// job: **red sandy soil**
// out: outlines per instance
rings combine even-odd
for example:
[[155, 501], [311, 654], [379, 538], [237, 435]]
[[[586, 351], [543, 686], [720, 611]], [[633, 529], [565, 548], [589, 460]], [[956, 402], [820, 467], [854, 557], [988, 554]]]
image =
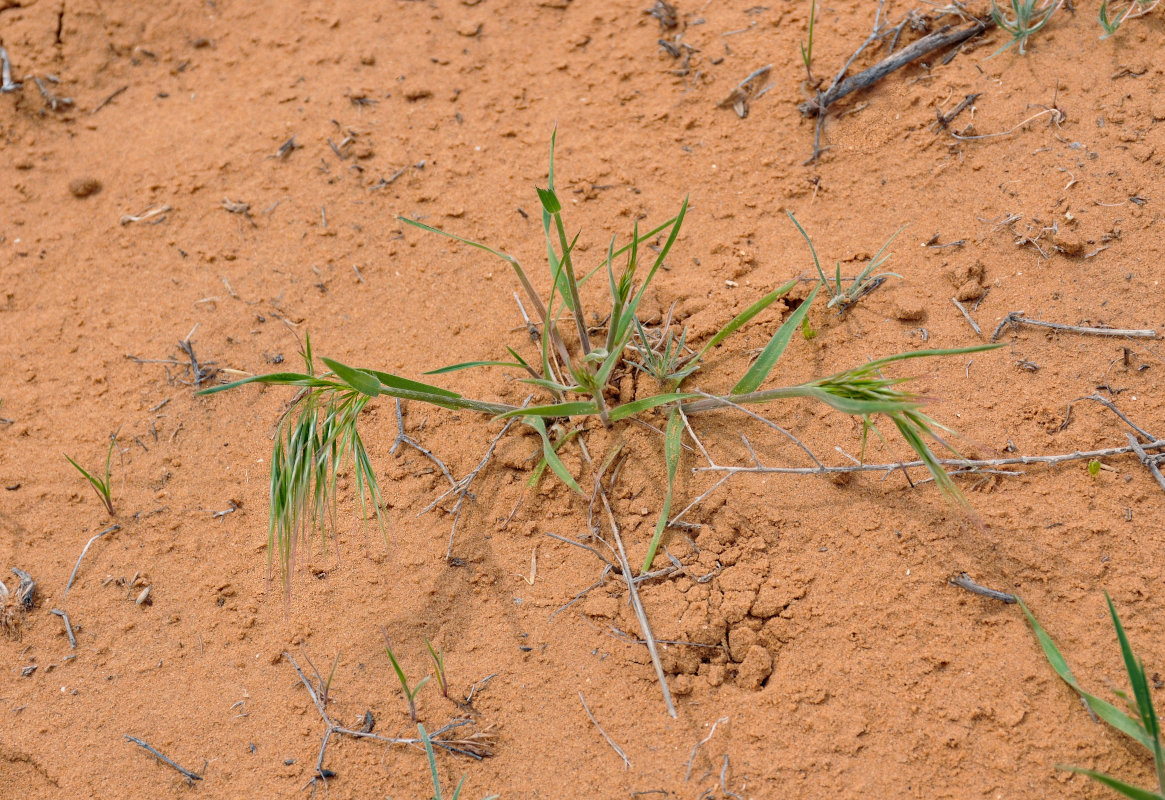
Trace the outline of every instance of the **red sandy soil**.
[[[577, 258], [596, 265], [610, 236], [667, 220], [690, 194], [686, 226], [644, 307], [654, 321], [672, 304], [696, 342], [787, 278], [816, 274], [786, 210], [795, 211], [827, 263], [852, 273], [900, 227], [889, 281], [840, 319], [820, 303], [809, 316], [817, 338], [795, 337], [772, 379], [789, 384], [903, 350], [981, 342], [950, 299], [959, 296], [988, 337], [1009, 311], [1069, 324], [1165, 329], [1161, 205], [1165, 198], [1165, 26], [1159, 10], [1101, 42], [1092, 3], [1061, 11], [1021, 57], [998, 30], [972, 41], [946, 64], [933, 55], [836, 104], [823, 131], [824, 156], [809, 165], [814, 123], [800, 114], [807, 3], [680, 2], [678, 27], [664, 31], [644, 0], [131, 3], [123, 0], [0, 0], [0, 37], [23, 89], [0, 98], [0, 568], [21, 567], [39, 582], [34, 604], [0, 643], [0, 797], [307, 797], [325, 725], [285, 656], [334, 672], [327, 711], [338, 723], [358, 728], [367, 709], [384, 737], [416, 735], [383, 647], [382, 626], [414, 681], [429, 671], [424, 639], [444, 649], [452, 695], [485, 678], [462, 733], [493, 734], [488, 759], [437, 754], [446, 794], [467, 774], [465, 797], [910, 797], [1071, 798], [1109, 795], [1055, 764], [1095, 767], [1148, 787], [1152, 768], [1144, 752], [1091, 718], [1049, 667], [1019, 610], [950, 586], [953, 573], [1022, 596], [1062, 647], [1082, 684], [1109, 698], [1127, 684], [1101, 593], [1110, 592], [1158, 690], [1165, 659], [1163, 492], [1133, 456], [1026, 469], [1022, 475], [960, 479], [980, 524], [957, 513], [929, 483], [912, 488], [900, 471], [835, 482], [818, 476], [737, 476], [691, 512], [667, 545], [686, 571], [642, 588], [657, 638], [692, 643], [663, 648], [679, 718], [669, 718], [622, 584], [614, 578], [554, 615], [602, 573], [592, 554], [544, 535], [583, 536], [588, 504], [549, 478], [522, 494], [538, 440], [513, 431], [476, 481], [447, 562], [450, 514], [417, 514], [448, 484], [416, 450], [397, 449], [394, 405], [380, 399], [364, 417], [365, 438], [388, 501], [390, 547], [362, 524], [346, 478], [336, 541], [299, 562], [289, 604], [267, 570], [267, 476], [272, 433], [292, 390], [256, 388], [197, 398], [182, 367], [127, 358], [189, 363], [177, 343], [189, 336], [199, 360], [248, 373], [299, 367], [297, 336], [310, 332], [317, 353], [406, 375], [528, 346], [505, 263], [396, 222], [402, 213], [509, 250], [548, 288], [534, 186], [545, 183], [549, 135], [558, 124], [558, 187], [581, 238]], [[962, 434], [965, 455], [1051, 454], [1125, 445], [1127, 426], [1099, 403], [1068, 401], [1099, 392], [1152, 434], [1165, 435], [1162, 345], [1024, 327], [1003, 332], [1001, 351], [899, 366], [934, 403], [929, 412]], [[433, 790], [420, 748], [333, 737], [325, 755], [329, 798], [428, 797]], [[630, 450], [612, 501], [633, 561], [642, 558], [666, 485], [660, 436], [630, 424], [621, 433]], [[485, 418], [405, 404], [406, 430], [464, 477], [501, 427]], [[701, 438], [719, 464], [749, 464], [741, 432], [766, 464], [804, 466], [806, 456], [763, 424], [720, 411], [695, 420]], [[834, 464], [862, 447], [858, 421], [800, 400], [761, 409]], [[870, 31], [875, 6], [846, 0], [820, 8], [813, 68], [831, 76]], [[774, 305], [709, 362], [697, 385], [726, 391], [793, 303]], [[528, 390], [504, 370], [452, 373], [439, 382], [474, 396], [520, 402]], [[113, 521], [61, 453], [97, 468], [115, 430]], [[747, 74], [772, 63], [771, 87], [742, 118], [719, 104]], [[430, 684], [419, 694], [419, 718], [432, 731], [465, 714]], [[696, 451], [683, 454], [676, 509], [714, 482]], [[125, 738], [134, 735], [205, 778], [194, 785]], [[890, 433], [866, 447], [871, 462], [905, 456]], [[93, 543], [66, 598], [63, 590], [86, 541], [116, 521], [122, 527]], [[944, 131], [934, 120], [972, 92], [980, 96]], [[624, 765], [583, 710], [579, 694], [631, 764]], [[686, 71], [657, 41], [692, 45]], [[615, 438], [595, 428], [584, 438], [602, 456]], [[590, 475], [573, 444], [563, 458], [576, 475]], [[68, 612], [78, 641], [72, 650], [54, 608]], [[895, 24], [914, 6], [893, 1], [884, 13]], [[861, 69], [887, 54], [884, 44], [854, 62]]]

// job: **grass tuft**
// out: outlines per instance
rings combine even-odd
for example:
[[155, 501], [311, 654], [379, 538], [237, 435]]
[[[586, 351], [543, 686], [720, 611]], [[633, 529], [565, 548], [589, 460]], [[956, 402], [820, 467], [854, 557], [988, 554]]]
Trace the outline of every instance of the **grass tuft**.
[[896, 273], [890, 272], [875, 273], [893, 254], [885, 252], [892, 242], [905, 228], [905, 225], [892, 235], [849, 286], [843, 286], [840, 260], [836, 265], [835, 276], [832, 284], [823, 270], [812, 241], [791, 211], [787, 211], [788, 216], [809, 245], [817, 272], [830, 297], [828, 308], [840, 306], [839, 314], [843, 313], [862, 297], [875, 289], [889, 277], [902, 277]]
[[[558, 453], [574, 439], [586, 435], [588, 418], [608, 428], [657, 409], [669, 418], [664, 446], [668, 485], [663, 511], [648, 544], [647, 570], [662, 538], [674, 490], [685, 416], [708, 410], [808, 397], [862, 419], [868, 431], [875, 416], [885, 416], [929, 468], [942, 492], [964, 511], [970, 507], [931, 451], [928, 440], [950, 448], [940, 435], [951, 431], [921, 412], [925, 399], [899, 388], [906, 379], [882, 377], [880, 369], [899, 360], [977, 352], [999, 345], [897, 354], [802, 384], [763, 389], [798, 330], [804, 340], [816, 335], [808, 316], [823, 285], [830, 298], [827, 307], [844, 310], [893, 273], [877, 271], [889, 257], [889, 240], [850, 286], [842, 285], [839, 263], [833, 283], [824, 275], [810, 239], [791, 213], [790, 218], [809, 244], [821, 281], [778, 327], [757, 358], [737, 380], [730, 394], [719, 398], [683, 388], [705, 366], [711, 353], [797, 285], [795, 278], [763, 295], [699, 346], [689, 341], [686, 331], [673, 332], [670, 313], [661, 326], [650, 331], [637, 314], [643, 297], [675, 245], [688, 209], [686, 198], [675, 216], [643, 235], [635, 225], [629, 241], [620, 247], [612, 237], [600, 263], [585, 271], [577, 265], [579, 233], [569, 233], [554, 183], [554, 135], [551, 141], [547, 187], [536, 187], [543, 214], [543, 232], [549, 293], [543, 298], [518, 260], [502, 251], [403, 217], [408, 225], [455, 240], [496, 256], [511, 266], [534, 311], [536, 356], [507, 347], [511, 360], [477, 360], [439, 368], [429, 375], [465, 369], [501, 367], [519, 371], [522, 380], [546, 394], [546, 400], [522, 407], [464, 397], [449, 390], [372, 369], [356, 369], [331, 359], [319, 359], [329, 372], [317, 375], [308, 339], [304, 350], [306, 372], [259, 375], [202, 391], [207, 394], [255, 383], [295, 386], [301, 390], [281, 426], [271, 462], [270, 554], [278, 553], [286, 587], [299, 542], [310, 544], [317, 529], [323, 534], [329, 514], [335, 529], [336, 477], [350, 463], [365, 519], [369, 497], [383, 529], [380, 488], [357, 428], [360, 412], [380, 395], [498, 418], [515, 418], [537, 431], [543, 443], [542, 459], [530, 479], [535, 484], [547, 467], [573, 492], [585, 494]], [[636, 370], [656, 378], [663, 391], [611, 406], [621, 377]], [[602, 311], [584, 308], [580, 287], [599, 272], [606, 272], [609, 297]], [[645, 243], [664, 235], [664, 243], [648, 255]], [[560, 421], [579, 418], [568, 430]], [[606, 324], [592, 325], [586, 321], [606, 318]]]
[[991, 15], [998, 27], [1010, 33], [1013, 38], [988, 58], [993, 58], [1018, 43], [1019, 54], [1024, 54], [1028, 38], [1042, 29], [1049, 21], [1062, 4], [1064, 0], [1045, 0], [1041, 6], [1039, 0], [1009, 0], [1012, 16], [1007, 16], [1001, 8], [992, 0]]
[[411, 721], [416, 723], [418, 719], [415, 700], [420, 691], [428, 682], [431, 676], [425, 676], [414, 686], [410, 687], [406, 674], [392, 650], [391, 645], [386, 632], [382, 630], [386, 643], [386, 651], [394, 671], [400, 683], [407, 702]]
[[1109, 8], [1107, 0], [1103, 0], [1099, 9], [1098, 18], [1100, 24], [1105, 32], [1100, 38], [1105, 39], [1115, 34], [1125, 21], [1147, 15], [1159, 4], [1160, 0], [1133, 0], [1122, 9], [1109, 16]]
[[111, 495], [111, 460], [119, 431], [110, 435], [110, 439], [103, 477], [98, 478], [86, 470], [66, 453], [65, 457], [74, 468], [84, 476], [100, 499], [110, 517], [116, 517]]

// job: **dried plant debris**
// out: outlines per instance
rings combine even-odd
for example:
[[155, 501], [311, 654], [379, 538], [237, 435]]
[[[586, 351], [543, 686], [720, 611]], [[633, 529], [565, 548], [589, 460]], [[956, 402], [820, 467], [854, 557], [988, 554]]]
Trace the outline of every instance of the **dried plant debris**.
[[719, 104], [719, 108], [732, 108], [740, 118], [747, 118], [749, 111], [750, 103], [762, 96], [772, 87], [773, 83], [766, 83], [772, 68], [771, 64], [756, 70], [749, 75], [723, 100]]
[[659, 22], [661, 27], [664, 31], [670, 31], [680, 26], [676, 7], [664, 0], [656, 0], [653, 6], [644, 13], [656, 18]]
[[0, 631], [10, 638], [19, 638], [23, 614], [32, 609], [35, 601], [36, 583], [28, 573], [13, 566], [12, 571], [16, 576], [19, 582], [14, 590], [10, 590], [3, 581], [0, 581]]

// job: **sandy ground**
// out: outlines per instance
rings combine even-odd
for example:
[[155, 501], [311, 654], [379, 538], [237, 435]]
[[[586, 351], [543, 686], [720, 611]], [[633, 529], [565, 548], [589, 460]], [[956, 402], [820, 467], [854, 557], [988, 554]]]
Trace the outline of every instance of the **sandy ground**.
[[[489, 745], [482, 761], [438, 751], [446, 794], [467, 774], [465, 797], [1104, 797], [1101, 789], [1053, 767], [1076, 763], [1150, 785], [1149, 758], [1090, 716], [1049, 668], [1019, 610], [950, 586], [954, 573], [1022, 596], [1061, 645], [1081, 682], [1106, 697], [1126, 683], [1102, 596], [1110, 592], [1158, 690], [1165, 650], [1161, 596], [1165, 495], [1135, 457], [1111, 456], [1094, 477], [1082, 461], [960, 480], [978, 523], [899, 470], [836, 481], [814, 476], [740, 475], [694, 508], [668, 545], [685, 570], [642, 591], [663, 650], [679, 718], [669, 718], [622, 583], [612, 578], [563, 610], [603, 572], [593, 554], [544, 535], [583, 536], [588, 504], [549, 479], [524, 492], [538, 440], [511, 431], [475, 482], [446, 561], [452, 517], [443, 509], [418, 517], [446, 482], [416, 450], [395, 450], [395, 406], [382, 399], [364, 416], [365, 437], [386, 494], [390, 545], [361, 523], [347, 479], [335, 541], [301, 561], [288, 603], [267, 568], [267, 472], [273, 431], [292, 391], [262, 388], [196, 398], [184, 340], [209, 372], [298, 368], [299, 340], [309, 331], [317, 354], [406, 375], [529, 346], [504, 262], [397, 223], [399, 213], [476, 238], [534, 265], [545, 256], [533, 187], [546, 181], [548, 137], [558, 125], [558, 187], [581, 236], [578, 259], [598, 264], [610, 236], [667, 220], [690, 195], [686, 226], [644, 307], [654, 322], [672, 305], [696, 342], [786, 279], [816, 274], [786, 210], [796, 212], [826, 263], [853, 272], [900, 227], [888, 281], [842, 317], [814, 308], [815, 339], [795, 337], [773, 380], [797, 382], [905, 349], [977, 345], [1009, 312], [1071, 325], [1165, 330], [1161, 209], [1165, 160], [1164, 29], [1160, 10], [1101, 42], [1092, 6], [1062, 11], [1021, 57], [998, 30], [898, 72], [832, 107], [812, 164], [814, 122], [796, 109], [810, 91], [799, 56], [808, 3], [682, 2], [669, 30], [639, 2], [463, 0], [281, 3], [0, 0], [0, 38], [23, 89], [0, 95], [0, 578], [16, 565], [39, 582], [32, 610], [10, 609], [15, 630], [0, 642], [0, 797], [427, 797], [433, 790], [420, 748], [333, 736], [324, 757], [328, 780], [312, 782], [325, 725], [286, 656], [332, 676], [327, 709], [334, 722], [396, 738], [416, 735], [383, 646], [382, 627], [414, 681], [430, 670], [424, 639], [444, 650], [451, 696], [473, 695], [469, 710], [426, 686], [417, 703], [422, 722]], [[1165, 437], [1161, 342], [1018, 327], [1002, 332], [1003, 350], [904, 367], [970, 456], [1045, 455], [1126, 445], [1127, 426], [1101, 404], [1071, 400], [1099, 392], [1150, 433]], [[660, 436], [632, 425], [613, 506], [634, 560], [645, 551], [664, 491]], [[405, 404], [405, 429], [463, 478], [501, 428], [483, 418]], [[718, 464], [749, 464], [742, 432], [766, 465], [805, 466], [805, 455], [761, 423], [718, 412], [697, 421], [700, 438]], [[796, 401], [764, 410], [833, 464], [861, 449], [861, 425], [823, 407]], [[875, 5], [844, 0], [820, 8], [814, 71], [832, 76], [870, 31]], [[710, 362], [700, 388], [726, 391], [793, 302], [775, 305]], [[528, 388], [497, 370], [448, 374], [442, 386], [520, 403]], [[62, 455], [97, 468], [115, 431], [113, 520]], [[676, 503], [685, 506], [714, 482], [697, 451], [683, 454]], [[743, 78], [768, 63], [773, 69], [744, 119], [721, 103]], [[126, 739], [128, 734], [203, 776], [194, 785]], [[899, 442], [871, 440], [864, 456], [875, 463], [904, 457]], [[86, 554], [67, 597], [63, 591], [86, 541], [116, 523]], [[935, 120], [970, 93], [978, 97], [944, 129]], [[887, 55], [888, 40], [858, 57], [855, 71]], [[591, 428], [586, 446], [601, 455], [613, 437]], [[626, 766], [584, 711], [580, 692], [601, 729], [626, 752]], [[913, 6], [892, 2], [883, 12], [896, 25]], [[565, 447], [566, 465], [586, 475], [578, 448]], [[77, 642], [72, 649], [54, 608], [68, 613]], [[950, 298], [959, 298], [984, 333], [977, 336]], [[904, 26], [900, 45], [926, 33]]]

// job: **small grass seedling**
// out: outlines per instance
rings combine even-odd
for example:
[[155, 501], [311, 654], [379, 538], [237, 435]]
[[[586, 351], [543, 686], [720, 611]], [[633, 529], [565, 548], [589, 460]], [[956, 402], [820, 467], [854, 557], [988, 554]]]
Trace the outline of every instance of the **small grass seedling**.
[[110, 516], [116, 517], [111, 495], [111, 459], [115, 448], [118, 432], [111, 434], [103, 478], [98, 478], [86, 470], [66, 453], [65, 457], [73, 467], [83, 475], [95, 491]]
[[1159, 4], [1160, 0], [1133, 0], [1122, 10], [1118, 11], [1110, 18], [1107, 0], [1103, 0], [1100, 7], [1098, 17], [1100, 23], [1105, 32], [1100, 38], [1105, 39], [1115, 34], [1125, 21], [1147, 15]]
[[814, 84], [815, 80], [811, 68], [816, 15], [817, 0], [810, 0], [810, 10], [808, 24], [808, 38], [807, 43], [801, 43], [800, 48], [803, 63], [806, 69], [808, 84]]
[[301, 651], [306, 662], [315, 675], [317, 684], [317, 693], [321, 701], [325, 707], [328, 705], [330, 688], [333, 682], [341, 653], [337, 652], [330, 672], [326, 680], [322, 676], [316, 667], [308, 654], [306, 649], [301, 644]]
[[[418, 732], [426, 752], [434, 789], [432, 800], [444, 800], [441, 787], [432, 740], [423, 724], [418, 723]], [[463, 775], [456, 788], [449, 800], [459, 800], [467, 776]], [[483, 800], [496, 800], [500, 795], [490, 795]]]
[[808, 318], [805, 318], [802, 323], [801, 330], [803, 338], [807, 341], [814, 339], [818, 334], [818, 329], [813, 328], [810, 324]]
[[[896, 273], [886, 272], [872, 274], [894, 254], [885, 252], [894, 239], [905, 227], [901, 228], [892, 235], [849, 286], [843, 286], [840, 260], [836, 265], [835, 277], [832, 283], [823, 270], [812, 241], [790, 210], [786, 212], [808, 244], [821, 281], [830, 297], [827, 307], [832, 308], [839, 305], [839, 315], [842, 314], [864, 296], [877, 288], [889, 277], [902, 277]], [[802, 330], [808, 340], [815, 332], [811, 335]]]
[[429, 653], [434, 663], [436, 679], [441, 691], [443, 697], [449, 700], [448, 683], [446, 677], [443, 650], [435, 649], [427, 638], [425, 642]]
[[1158, 785], [1156, 791], [1142, 789], [1097, 771], [1077, 767], [1057, 765], [1057, 769], [1083, 774], [1133, 800], [1165, 800], [1165, 750], [1162, 745], [1159, 721], [1153, 705], [1148, 678], [1142, 661], [1135, 656], [1111, 599], [1106, 592], [1105, 597], [1119, 644], [1127, 675], [1133, 690], [1132, 702], [1124, 692], [1117, 692], [1130, 706], [1136, 716], [1129, 716], [1115, 706], [1087, 692], [1079, 685], [1058, 648], [1024, 604], [1020, 604], [1050, 664], [1056, 672], [1084, 701], [1087, 707], [1100, 719], [1148, 749], [1153, 758]]
[[1014, 38], [989, 57], [994, 58], [1018, 42], [1020, 54], [1024, 54], [1028, 38], [1042, 29], [1050, 20], [1055, 12], [1062, 4], [1064, 0], [1047, 0], [1041, 5], [1037, 5], [1040, 0], [1009, 0], [1012, 13], [1011, 17], [1006, 16], [1002, 9], [992, 0], [991, 15], [998, 27], [1010, 33]]
[[415, 699], [421, 690], [428, 682], [431, 676], [426, 676], [410, 689], [409, 683], [404, 671], [392, 650], [391, 645], [386, 632], [382, 631], [386, 642], [386, 651], [396, 675], [400, 683], [408, 704], [411, 721], [417, 723], [417, 716]]

